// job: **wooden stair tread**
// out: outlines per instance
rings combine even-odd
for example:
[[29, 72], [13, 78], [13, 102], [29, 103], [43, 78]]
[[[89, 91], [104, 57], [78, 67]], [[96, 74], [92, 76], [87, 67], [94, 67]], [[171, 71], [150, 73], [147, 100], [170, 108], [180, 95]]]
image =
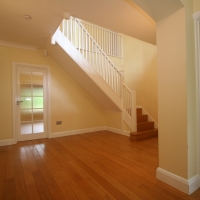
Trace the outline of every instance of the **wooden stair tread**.
[[130, 135], [130, 139], [134, 141], [138, 141], [148, 139], [153, 137], [157, 137], [158, 135], [158, 129], [156, 128], [154, 128], [154, 122], [152, 121], [148, 121], [148, 114], [143, 114], [142, 109], [143, 108], [138, 108], [136, 109], [137, 113], [137, 132], [131, 132]]
[[144, 130], [146, 131], [133, 132], [129, 133], [132, 135], [139, 135], [146, 134], [150, 132], [158, 131], [158, 129], [154, 128], [156, 129]]
[[148, 124], [153, 123], [155, 122], [149, 121], [145, 122], [141, 122], [137, 123], [137, 125]]
[[139, 141], [148, 139], [153, 137], [157, 137], [158, 135], [158, 129], [150, 129], [150, 130], [135, 132], [131, 132], [130, 135], [130, 139], [134, 141]]
[[137, 116], [137, 117], [148, 116], [147, 114], [140, 114], [138, 115]]

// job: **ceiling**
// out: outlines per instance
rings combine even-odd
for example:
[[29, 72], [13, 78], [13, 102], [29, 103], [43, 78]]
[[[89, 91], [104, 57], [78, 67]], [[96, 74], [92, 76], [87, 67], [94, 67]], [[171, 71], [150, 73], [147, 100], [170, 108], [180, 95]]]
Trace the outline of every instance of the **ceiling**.
[[[156, 23], [148, 16], [151, 16], [156, 22], [159, 18], [158, 15], [162, 15], [162, 12], [158, 13], [153, 9], [157, 2], [159, 5], [159, 9], [164, 7], [159, 2], [165, 2], [165, 8], [168, 4], [166, 2], [170, 2], [170, 6], [171, 10], [177, 9], [179, 0], [134, 0], [134, 2], [130, 0], [76, 0], [6, 0], [0, 0], [0, 40], [39, 47], [43, 47], [50, 36], [54, 33], [61, 21], [65, 12], [71, 13], [71, 15], [96, 24], [133, 37], [149, 43], [156, 44]], [[26, 14], [30, 15], [33, 19], [27, 20], [22, 17]], [[148, 14], [148, 15], [138, 7], [135, 3], [142, 7]], [[153, 2], [152, 6], [149, 2]]]
[[181, 1], [179, 0], [131, 0], [135, 3], [141, 8], [156, 22], [158, 22], [176, 11], [183, 7], [183, 5]]

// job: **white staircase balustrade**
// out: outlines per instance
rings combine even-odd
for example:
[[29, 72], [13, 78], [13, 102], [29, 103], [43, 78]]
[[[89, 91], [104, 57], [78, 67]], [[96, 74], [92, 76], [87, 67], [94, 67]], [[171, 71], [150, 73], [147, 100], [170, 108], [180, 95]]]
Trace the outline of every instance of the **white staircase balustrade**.
[[86, 29], [98, 44], [101, 48], [107, 55], [112, 56], [118, 57], [123, 59], [123, 35], [119, 33], [109, 30], [93, 24], [80, 20], [80, 21]]
[[120, 97], [122, 93], [121, 88], [121, 75], [120, 73], [111, 61], [106, 54], [97, 43], [85, 28], [78, 19], [72, 17], [71, 16], [69, 20], [63, 20], [62, 24], [60, 27], [60, 29], [63, 33], [68, 39], [77, 49], [98, 73], [115, 92]]

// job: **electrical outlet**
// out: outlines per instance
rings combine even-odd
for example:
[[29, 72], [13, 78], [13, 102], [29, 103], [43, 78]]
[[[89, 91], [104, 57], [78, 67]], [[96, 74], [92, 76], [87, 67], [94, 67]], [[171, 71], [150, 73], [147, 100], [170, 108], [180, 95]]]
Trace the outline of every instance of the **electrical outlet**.
[[62, 121], [56, 121], [56, 125], [61, 125], [62, 123]]

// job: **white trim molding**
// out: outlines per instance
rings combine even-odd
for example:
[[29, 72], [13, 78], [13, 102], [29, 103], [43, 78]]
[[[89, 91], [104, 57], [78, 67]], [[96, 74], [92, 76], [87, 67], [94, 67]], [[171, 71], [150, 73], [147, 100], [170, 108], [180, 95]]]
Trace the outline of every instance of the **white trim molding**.
[[117, 129], [112, 127], [106, 127], [106, 130], [114, 133], [126, 136], [130, 137], [130, 131], [123, 130], [123, 133], [121, 129]]
[[[53, 138], [69, 136], [81, 134], [94, 132], [107, 130], [108, 131], [125, 136], [130, 136], [130, 131], [123, 131], [123, 134], [121, 130], [122, 129], [111, 128], [113, 127], [101, 126], [103, 127], [98, 127], [82, 129], [66, 131], [60, 132], [56, 132], [48, 134], [48, 138], [50, 139]], [[0, 141], [0, 146], [4, 146], [16, 144], [17, 143], [17, 139], [15, 137], [11, 139], [1, 140]]]
[[54, 138], [68, 136], [81, 134], [93, 132], [106, 130], [106, 127], [104, 126], [102, 127], [98, 127], [90, 128], [82, 129], [74, 130], [59, 132], [55, 132], [50, 134], [49, 137], [50, 138]]
[[62, 137], [68, 136], [81, 134], [94, 132], [107, 130], [108, 131], [118, 134], [126, 136], [130, 137], [128, 136], [130, 136], [130, 132], [128, 131], [123, 131], [123, 134], [121, 130], [121, 129], [112, 128], [112, 127], [103, 126], [101, 127], [88, 128], [84, 129], [72, 130], [68, 131], [58, 132], [51, 133], [49, 136], [49, 138], [53, 138]]
[[[197, 125], [197, 149], [198, 147], [197, 157], [198, 173], [200, 176], [200, 126], [199, 122], [200, 118], [200, 55], [199, 57], [200, 53], [200, 11], [195, 13], [194, 14], [193, 16], [195, 28], [195, 53], [196, 71], [196, 99], [197, 105], [196, 103], [197, 109], [196, 123]], [[200, 184], [200, 179], [199, 181], [199, 186]]]
[[38, 47], [32, 46], [21, 44], [11, 42], [7, 41], [0, 40], [0, 45], [3, 46], [7, 46], [17, 48], [24, 49], [28, 50], [37, 51]]
[[200, 179], [199, 175], [197, 175], [189, 179], [188, 180], [176, 175], [161, 168], [157, 168], [156, 173], [156, 178], [179, 190], [189, 195], [193, 193], [193, 192], [199, 188], [199, 179]]
[[16, 140], [12, 139], [7, 139], [3, 140], [0, 140], [0, 146], [5, 146], [12, 145], [17, 143]]

